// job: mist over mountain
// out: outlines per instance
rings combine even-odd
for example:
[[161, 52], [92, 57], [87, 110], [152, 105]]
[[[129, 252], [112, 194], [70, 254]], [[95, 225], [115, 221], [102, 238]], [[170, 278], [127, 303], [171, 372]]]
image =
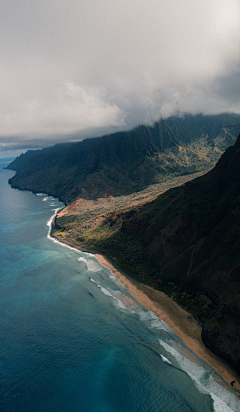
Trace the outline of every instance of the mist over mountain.
[[224, 114], [215, 116], [191, 115], [162, 119], [151, 126], [140, 126], [128, 132], [120, 132], [98, 138], [87, 139], [81, 142], [61, 144], [41, 150], [32, 150], [19, 157], [7, 167], [16, 171], [16, 175], [10, 180], [11, 185], [16, 188], [48, 193], [68, 203], [80, 197], [91, 199], [113, 195], [128, 194], [142, 189], [150, 184], [159, 182], [171, 175], [175, 176], [190, 173], [209, 168], [214, 165], [224, 150], [235, 142], [240, 126], [240, 115], [230, 114]]
[[[182, 118], [172, 117], [155, 123], [152, 127], [141, 126], [133, 130], [75, 143], [61, 144], [41, 150], [30, 151], [14, 160], [7, 168], [17, 171], [16, 175], [9, 180], [13, 187], [51, 194], [70, 204], [64, 213], [56, 217], [55, 228], [60, 238], [71, 243], [107, 254], [120, 267], [137, 279], [169, 294], [192, 313], [203, 324], [202, 335], [205, 344], [217, 354], [231, 361], [240, 373], [239, 349], [240, 345], [240, 259], [239, 255], [240, 241], [240, 136], [236, 139], [240, 129], [240, 115], [226, 114], [215, 116], [187, 115]], [[116, 210], [101, 209], [102, 200], [96, 203], [96, 216], [89, 212], [89, 206], [83, 204], [88, 200], [113, 195], [128, 194], [169, 178], [211, 168], [215, 164], [214, 168], [204, 175], [181, 186], [169, 190], [152, 201], [146, 198], [137, 205], [128, 200], [128, 209], [117, 212], [117, 199], [115, 205]]]

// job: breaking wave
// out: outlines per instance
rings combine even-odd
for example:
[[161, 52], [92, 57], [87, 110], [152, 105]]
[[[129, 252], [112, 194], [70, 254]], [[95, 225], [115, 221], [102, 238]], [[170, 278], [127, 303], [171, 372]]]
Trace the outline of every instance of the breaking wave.
[[[189, 375], [199, 390], [211, 396], [213, 400], [214, 408], [214, 412], [240, 412], [239, 403], [238, 399], [230, 392], [214, 380], [214, 370], [210, 367], [200, 365], [204, 363], [199, 360], [199, 364], [192, 361], [180, 353], [181, 348], [176, 349], [176, 342], [169, 340], [169, 342], [160, 339], [159, 343], [165, 352], [165, 355], [159, 353], [163, 361], [174, 367], [178, 367]], [[104, 295], [112, 299], [115, 306], [126, 313], [137, 315], [145, 324], [148, 327], [156, 330], [156, 333], [168, 333], [170, 339], [174, 336], [173, 332], [164, 321], [158, 318], [153, 312], [149, 311], [137, 304], [132, 306], [131, 302], [126, 304], [128, 297], [120, 291], [128, 289], [117, 279], [110, 270], [111, 274], [108, 277], [118, 289], [118, 291], [110, 291], [96, 282], [93, 278], [89, 278], [101, 291]], [[86, 264], [88, 270], [92, 272], [98, 272], [102, 269], [102, 265], [93, 260], [80, 257], [78, 261]], [[53, 215], [47, 223], [49, 229], [48, 234], [48, 238], [54, 242], [75, 251], [80, 252], [79, 250], [63, 243], [51, 237], [51, 227], [53, 220], [57, 213], [62, 208], [56, 208]], [[85, 253], [85, 256], [94, 257], [92, 253]], [[38, 194], [40, 197], [44, 194]], [[43, 201], [47, 200], [46, 196]]]
[[92, 260], [88, 260], [83, 257], [81, 257], [77, 260], [80, 262], [82, 262], [86, 264], [88, 270], [92, 272], [98, 272], [102, 269], [100, 265], [96, 262]]
[[159, 340], [160, 345], [170, 354], [173, 359], [171, 363], [187, 373], [195, 383], [198, 388], [201, 392], [209, 394], [212, 397], [214, 405], [214, 412], [235, 412], [239, 411], [239, 402], [236, 397], [221, 385], [216, 382], [212, 376], [213, 370], [208, 371], [206, 368], [193, 362], [185, 356], [184, 356], [176, 349], [171, 345], [174, 345], [174, 342], [169, 342], [169, 343]]

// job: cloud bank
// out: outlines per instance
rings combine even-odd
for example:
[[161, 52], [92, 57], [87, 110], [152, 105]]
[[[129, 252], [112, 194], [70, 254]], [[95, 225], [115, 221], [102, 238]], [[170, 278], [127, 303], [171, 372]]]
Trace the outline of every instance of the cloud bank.
[[4, 147], [11, 143], [17, 145], [24, 141], [32, 144], [40, 139], [45, 142], [75, 133], [81, 136], [98, 134], [102, 131], [132, 128], [138, 124], [149, 123], [161, 117], [184, 112], [212, 114], [227, 111], [240, 112], [240, 4], [238, 0], [184, 0], [180, 2], [176, 0], [117, 0], [42, 0], [10, 0], [0, 3], [1, 56], [0, 79], [0, 144]]

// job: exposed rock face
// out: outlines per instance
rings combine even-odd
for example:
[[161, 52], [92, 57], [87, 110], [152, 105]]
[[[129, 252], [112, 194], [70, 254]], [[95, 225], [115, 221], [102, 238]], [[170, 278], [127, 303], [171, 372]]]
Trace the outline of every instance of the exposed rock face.
[[128, 194], [142, 189], [151, 184], [161, 182], [169, 175], [176, 176], [192, 173], [211, 168], [219, 158], [222, 153], [229, 145], [234, 143], [240, 128], [240, 115], [227, 114], [215, 116], [186, 116], [181, 118], [173, 117], [159, 121], [151, 127], [141, 126], [131, 131], [119, 133], [94, 139], [87, 139], [81, 142], [58, 145], [46, 149], [26, 152], [7, 167], [18, 172], [10, 181], [11, 185], [16, 188], [48, 193], [67, 203], [71, 202], [79, 198], [94, 199], [111, 195]]

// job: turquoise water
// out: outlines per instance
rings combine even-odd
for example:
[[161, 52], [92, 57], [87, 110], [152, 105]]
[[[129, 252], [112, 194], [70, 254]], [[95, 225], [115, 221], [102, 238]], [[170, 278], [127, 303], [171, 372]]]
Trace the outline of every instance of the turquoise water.
[[[7, 183], [13, 172], [0, 169], [0, 340], [1, 344], [0, 359], [0, 411], [7, 412], [140, 412], [240, 411], [239, 401], [214, 381], [213, 371], [201, 362], [197, 365], [181, 355], [182, 341], [156, 316], [137, 303], [126, 308], [126, 299], [131, 296], [121, 283], [91, 255], [62, 246], [49, 238], [49, 220], [62, 204], [57, 200], [42, 194], [13, 190]], [[7, 165], [2, 162], [0, 167]]]

